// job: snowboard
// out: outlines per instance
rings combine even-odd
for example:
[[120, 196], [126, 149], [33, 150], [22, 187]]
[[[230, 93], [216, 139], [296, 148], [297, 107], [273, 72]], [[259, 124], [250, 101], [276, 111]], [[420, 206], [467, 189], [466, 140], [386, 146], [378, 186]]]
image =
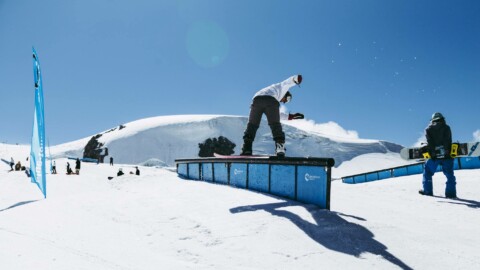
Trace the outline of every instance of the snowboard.
[[276, 157], [277, 156], [263, 155], [223, 155], [215, 153], [214, 152], [214, 157], [218, 158], [233, 159], [246, 159], [250, 158], [259, 159], [268, 159], [272, 157]]
[[[472, 142], [470, 143], [453, 143], [451, 149], [450, 155], [452, 158], [457, 157], [475, 157], [480, 156], [480, 142]], [[420, 147], [404, 148], [401, 150], [400, 155], [403, 159], [407, 160], [422, 159], [429, 159], [430, 155], [427, 149], [427, 145], [425, 145]]]

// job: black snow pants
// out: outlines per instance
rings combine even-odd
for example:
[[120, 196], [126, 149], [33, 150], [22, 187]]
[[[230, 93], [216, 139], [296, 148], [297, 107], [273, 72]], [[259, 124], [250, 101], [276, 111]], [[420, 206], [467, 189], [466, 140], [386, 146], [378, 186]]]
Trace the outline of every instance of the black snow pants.
[[254, 98], [250, 108], [249, 121], [243, 137], [245, 142], [253, 142], [255, 138], [256, 133], [261, 121], [262, 115], [265, 114], [272, 132], [273, 140], [277, 142], [285, 143], [285, 135], [282, 129], [280, 121], [280, 104], [274, 97], [270, 96], [258, 96]]

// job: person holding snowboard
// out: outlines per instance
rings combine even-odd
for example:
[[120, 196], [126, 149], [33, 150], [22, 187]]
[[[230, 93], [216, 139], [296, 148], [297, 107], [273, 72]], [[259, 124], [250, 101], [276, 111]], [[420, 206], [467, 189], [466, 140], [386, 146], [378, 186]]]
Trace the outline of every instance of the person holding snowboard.
[[[257, 130], [261, 122], [262, 115], [265, 114], [272, 133], [273, 139], [275, 142], [275, 154], [281, 157], [285, 157], [285, 136], [280, 121], [280, 102], [285, 103], [289, 102], [293, 97], [289, 91], [293, 86], [302, 84], [302, 75], [294, 75], [279, 83], [273, 84], [260, 90], [254, 95], [250, 109], [248, 124], [244, 132], [243, 140], [244, 141], [241, 155], [252, 155], [252, 145], [256, 135]], [[289, 114], [288, 120], [297, 119], [302, 119], [305, 117], [300, 112], [295, 114]]]
[[427, 149], [431, 158], [426, 161], [424, 168], [422, 185], [423, 183], [423, 189], [418, 192], [423, 195], [433, 196], [433, 191], [432, 178], [438, 167], [440, 164], [442, 166], [442, 170], [447, 179], [445, 193], [445, 197], [450, 198], [456, 198], [456, 179], [453, 168], [454, 164], [454, 159], [450, 156], [452, 141], [452, 135], [450, 127], [446, 123], [444, 116], [441, 113], [437, 112], [432, 115], [431, 122], [424, 132], [427, 140]]

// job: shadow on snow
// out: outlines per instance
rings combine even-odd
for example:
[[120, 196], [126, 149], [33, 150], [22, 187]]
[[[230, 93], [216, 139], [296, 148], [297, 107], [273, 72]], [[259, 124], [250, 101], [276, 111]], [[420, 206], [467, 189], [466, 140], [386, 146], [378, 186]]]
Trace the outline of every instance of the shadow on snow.
[[32, 200], [28, 201], [25, 201], [17, 203], [6, 208], [2, 209], [0, 209], [0, 212], [2, 212], [16, 207], [31, 203], [38, 201], [36, 200]]
[[[456, 198], [452, 198], [454, 199], [447, 199], [448, 201], [442, 201], [442, 203], [448, 203], [452, 204], [463, 205], [475, 209], [480, 208], [480, 203], [479, 201], [464, 199]], [[437, 196], [433, 196], [433, 197], [445, 199], [444, 197]]]
[[[386, 260], [395, 265], [403, 269], [413, 269], [407, 265], [388, 251], [386, 246], [374, 239], [374, 234], [366, 228], [360, 225], [345, 220], [342, 216], [364, 221], [365, 219], [358, 217], [346, 215], [335, 212], [320, 210], [316, 207], [312, 206], [310, 207], [290, 202], [275, 203], [256, 205], [242, 206], [230, 209], [233, 214], [245, 212], [263, 210], [273, 215], [288, 219], [311, 238], [321, 245], [331, 250], [358, 257], [363, 253], [367, 252], [372, 254], [381, 256]], [[304, 206], [312, 215], [316, 224], [306, 221], [299, 216], [286, 210], [280, 209], [289, 206]]]

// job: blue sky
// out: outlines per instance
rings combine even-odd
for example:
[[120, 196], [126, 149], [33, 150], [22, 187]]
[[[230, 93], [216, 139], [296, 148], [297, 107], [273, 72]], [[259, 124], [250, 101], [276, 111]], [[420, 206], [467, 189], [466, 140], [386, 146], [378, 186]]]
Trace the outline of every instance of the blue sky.
[[65, 1], [59, 0], [33, 1], [0, 0], [0, 142], [29, 143], [33, 118], [33, 80], [31, 47], [35, 46], [41, 63], [45, 99], [47, 136], [51, 145], [79, 139], [127, 122], [153, 116], [183, 114], [220, 114], [247, 115], [252, 96], [259, 89], [298, 73], [304, 76], [302, 87], [293, 90], [293, 99], [287, 108], [293, 112], [300, 112], [317, 123], [336, 122], [345, 129], [357, 131], [361, 138], [385, 140], [411, 146], [420, 137], [433, 112], [441, 111], [452, 128], [454, 140], [472, 141], [474, 132], [480, 130], [479, 110], [480, 88], [480, 2], [475, 0], [449, 1], [438, 0], [406, 1], [365, 0], [361, 1], [285, 0], [202, 1], [186, 0], [169, 1], [139, 0], [134, 1], [92, 0]]

